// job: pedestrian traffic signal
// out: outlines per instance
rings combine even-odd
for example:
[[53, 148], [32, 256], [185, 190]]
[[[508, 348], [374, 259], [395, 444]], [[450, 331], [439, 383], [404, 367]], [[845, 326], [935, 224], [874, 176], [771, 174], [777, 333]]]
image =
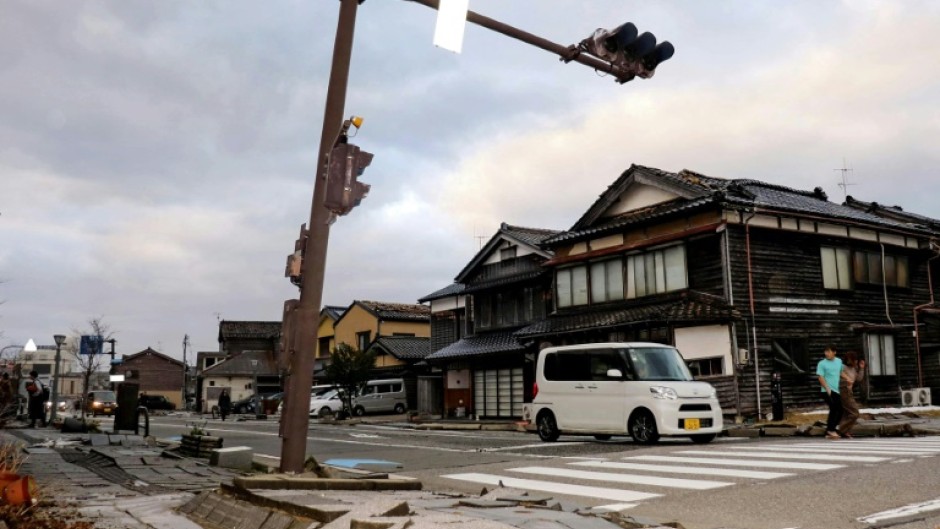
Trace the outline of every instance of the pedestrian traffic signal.
[[361, 150], [358, 146], [347, 143], [338, 143], [330, 153], [327, 177], [326, 195], [324, 201], [325, 207], [337, 215], [345, 215], [360, 203], [370, 190], [370, 185], [358, 181], [365, 168], [369, 166], [373, 158], [372, 154]]
[[579, 49], [611, 64], [611, 71], [620, 83], [628, 82], [636, 76], [643, 78], [652, 78], [657, 66], [672, 57], [675, 51], [674, 46], [667, 41], [658, 44], [655, 36], [648, 32], [640, 34], [633, 23], [628, 22], [612, 30], [600, 29], [595, 30], [594, 34], [581, 42]]

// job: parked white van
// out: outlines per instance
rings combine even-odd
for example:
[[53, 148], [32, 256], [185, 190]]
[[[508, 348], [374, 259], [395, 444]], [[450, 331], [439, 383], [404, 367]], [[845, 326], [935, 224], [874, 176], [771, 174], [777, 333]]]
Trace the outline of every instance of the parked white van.
[[353, 402], [353, 411], [355, 415], [361, 416], [367, 413], [390, 412], [401, 414], [407, 410], [407, 401], [404, 380], [400, 378], [395, 379], [371, 380], [363, 385]]
[[646, 444], [656, 443], [660, 436], [687, 436], [697, 443], [711, 442], [722, 429], [722, 413], [714, 387], [707, 383], [694, 380], [678, 350], [668, 344], [638, 343], [600, 343], [546, 348], [539, 352], [533, 402], [523, 406], [523, 418], [530, 422], [534, 421], [541, 441], [556, 441], [561, 433], [569, 434], [592, 435], [599, 440], [606, 440], [615, 435], [631, 435], [636, 442]]

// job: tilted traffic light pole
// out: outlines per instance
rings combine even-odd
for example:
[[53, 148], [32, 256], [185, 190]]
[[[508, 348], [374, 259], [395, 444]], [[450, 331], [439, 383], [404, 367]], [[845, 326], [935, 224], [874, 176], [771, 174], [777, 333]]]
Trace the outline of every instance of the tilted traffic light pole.
[[[282, 328], [281, 352], [288, 360], [284, 405], [280, 429], [282, 440], [280, 468], [282, 472], [300, 473], [304, 470], [309, 419], [309, 401], [313, 377], [314, 357], [317, 345], [317, 325], [321, 303], [330, 225], [336, 216], [348, 213], [368, 192], [369, 186], [357, 181], [358, 177], [371, 161], [372, 155], [347, 142], [347, 128], [361, 124], [360, 118], [343, 119], [357, 8], [365, 0], [340, 0], [340, 8], [320, 144], [308, 230], [303, 227], [294, 252], [288, 259], [286, 275], [300, 288], [300, 299], [285, 301]], [[565, 62], [578, 62], [610, 74], [620, 83], [628, 82], [636, 76], [647, 78], [652, 76], [658, 64], [670, 58], [674, 50], [668, 41], [656, 46], [655, 37], [648, 33], [637, 36], [635, 25], [626, 23], [611, 31], [600, 29], [579, 43], [566, 47], [468, 10], [467, 21], [554, 53]], [[409, 0], [435, 9], [439, 9], [439, 0]]]

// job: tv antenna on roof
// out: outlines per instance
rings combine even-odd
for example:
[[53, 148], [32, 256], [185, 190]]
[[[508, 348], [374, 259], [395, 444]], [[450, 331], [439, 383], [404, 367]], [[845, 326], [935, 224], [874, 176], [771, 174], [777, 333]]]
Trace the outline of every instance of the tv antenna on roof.
[[843, 167], [839, 169], [834, 169], [834, 171], [840, 171], [842, 174], [842, 181], [838, 185], [843, 191], [844, 195], [844, 199], [847, 199], [847, 187], [851, 185], [857, 185], [854, 183], [850, 183], [848, 180], [848, 173], [854, 173], [854, 168], [848, 168], [844, 157], [843, 159]]

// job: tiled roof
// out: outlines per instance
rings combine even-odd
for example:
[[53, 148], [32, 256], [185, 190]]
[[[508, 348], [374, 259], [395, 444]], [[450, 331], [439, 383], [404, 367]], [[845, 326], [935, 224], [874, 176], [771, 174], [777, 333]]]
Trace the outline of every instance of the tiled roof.
[[551, 270], [547, 269], [541, 270], [532, 270], [509, 276], [501, 277], [475, 283], [466, 287], [465, 293], [472, 293], [521, 282], [536, 278], [545, 275], [551, 274]]
[[419, 303], [422, 303], [447, 297], [457, 296], [463, 293], [465, 288], [464, 284], [455, 282], [448, 286], [438, 290], [419, 299]]
[[430, 315], [430, 307], [418, 304], [405, 304], [369, 301], [355, 301], [359, 304], [383, 320], [398, 321], [429, 321]]
[[464, 267], [455, 278], [457, 282], [466, 282], [470, 279], [473, 272], [483, 265], [486, 259], [491, 255], [506, 241], [515, 242], [526, 246], [537, 255], [541, 256], [543, 260], [551, 257], [551, 253], [542, 248], [542, 243], [560, 233], [556, 230], [520, 227], [502, 223], [499, 229], [491, 238]]
[[542, 229], [508, 225], [507, 223], [501, 223], [500, 232], [519, 240], [534, 247], [538, 247], [544, 240], [561, 232], [558, 230]]
[[881, 217], [885, 217], [904, 222], [915, 227], [922, 227], [931, 230], [935, 232], [940, 231], [940, 220], [918, 214], [905, 211], [899, 206], [887, 206], [874, 202], [865, 202], [858, 200], [851, 196], [847, 196], [845, 203], [846, 206], [868, 212]]
[[254, 376], [277, 375], [278, 373], [276, 361], [273, 353], [269, 351], [246, 351], [238, 355], [227, 359], [211, 366], [202, 371], [202, 377], [221, 376]]
[[[658, 169], [634, 165], [620, 176], [589, 209], [570, 230], [546, 239], [543, 244], [547, 247], [617, 231], [628, 225], [644, 223], [648, 221], [715, 205], [733, 208], [758, 208], [771, 211], [789, 212], [842, 221], [858, 222], [863, 224], [921, 232], [929, 231], [925, 226], [897, 220], [886, 215], [880, 215], [858, 208], [830, 202], [821, 187], [810, 191], [803, 191], [749, 179], [727, 179], [711, 177], [686, 170], [676, 173], [669, 173]], [[617, 199], [632, 179], [651, 182], [676, 192], [681, 197], [671, 201], [628, 212], [610, 219], [600, 219], [601, 213]]]
[[430, 361], [482, 355], [521, 351], [526, 349], [514, 336], [511, 331], [482, 334], [466, 337], [427, 356], [426, 360]]
[[182, 366], [183, 362], [148, 347], [147, 349], [130, 355], [123, 355], [123, 361], [125, 362], [132, 361], [138, 358], [150, 355], [159, 357], [171, 363]]
[[430, 349], [430, 338], [424, 337], [386, 336], [377, 339], [372, 347], [378, 346], [389, 352], [391, 355], [400, 360], [421, 360], [428, 356]]
[[649, 322], [658, 323], [717, 321], [725, 321], [740, 318], [740, 313], [720, 298], [687, 292], [677, 295], [656, 296], [658, 298], [647, 303], [587, 312], [583, 310], [574, 313], [553, 315], [517, 331], [513, 334], [519, 339], [538, 336], [560, 334], [597, 329], [603, 329]]
[[224, 320], [219, 323], [219, 341], [222, 341], [235, 338], [275, 338], [279, 336], [281, 331], [281, 322], [257, 321], [228, 321]]
[[325, 314], [329, 317], [334, 320], [338, 320], [345, 312], [346, 308], [345, 306], [333, 306], [327, 305], [323, 307], [321, 312]]

